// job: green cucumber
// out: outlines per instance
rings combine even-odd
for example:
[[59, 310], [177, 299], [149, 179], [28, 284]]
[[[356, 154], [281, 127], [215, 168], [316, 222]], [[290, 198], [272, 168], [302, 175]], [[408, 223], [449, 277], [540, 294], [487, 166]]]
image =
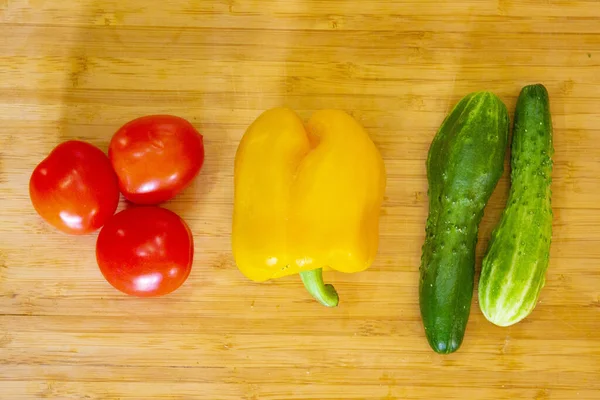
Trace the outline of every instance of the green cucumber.
[[445, 119], [430, 146], [426, 165], [428, 182], [429, 212], [426, 224], [426, 235], [421, 258], [419, 291], [421, 315], [427, 339], [433, 351], [444, 354], [456, 351], [462, 343], [468, 320], [473, 293], [475, 266], [475, 252], [479, 225], [486, 205], [503, 172], [508, 137], [509, 119], [506, 107], [497, 96], [489, 92], [474, 92], [461, 99]]
[[498, 225], [494, 228], [487, 251], [483, 260], [479, 286], [479, 305], [485, 317], [491, 322], [499, 326], [508, 326], [519, 322], [533, 311], [545, 282], [545, 277], [548, 266], [552, 231], [551, 185], [553, 147], [552, 126], [548, 92], [542, 84], [522, 87], [515, 110], [511, 157], [511, 186], [506, 207]]

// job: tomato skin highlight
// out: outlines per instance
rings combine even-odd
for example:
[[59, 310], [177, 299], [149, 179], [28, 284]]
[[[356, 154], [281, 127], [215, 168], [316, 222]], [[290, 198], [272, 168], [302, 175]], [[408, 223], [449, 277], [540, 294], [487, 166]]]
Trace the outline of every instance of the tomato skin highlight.
[[123, 210], [109, 219], [98, 235], [96, 246], [96, 256], [99, 267], [104, 277], [113, 287], [126, 294], [139, 297], [152, 297], [166, 295], [178, 289], [187, 279], [191, 271], [194, 249], [193, 236], [186, 222], [174, 212], [157, 206], [140, 206]]
[[182, 118], [170, 115], [149, 115], [132, 120], [117, 130], [110, 142], [108, 154], [119, 181], [119, 187], [125, 198], [134, 204], [155, 205], [170, 200], [186, 188], [199, 173], [204, 162], [204, 148], [203, 137], [190, 122]]
[[117, 177], [106, 154], [97, 147], [87, 142], [76, 140], [71, 140], [62, 143], [55, 147], [34, 169], [29, 179], [29, 192], [31, 203], [38, 214], [53, 227], [65, 233], [77, 235], [88, 234], [102, 227], [107, 220], [113, 215], [117, 208], [120, 194], [118, 187]]

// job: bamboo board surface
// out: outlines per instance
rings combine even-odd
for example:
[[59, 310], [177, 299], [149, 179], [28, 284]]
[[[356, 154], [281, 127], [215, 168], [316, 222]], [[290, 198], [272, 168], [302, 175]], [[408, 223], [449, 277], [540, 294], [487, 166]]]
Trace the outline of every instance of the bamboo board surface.
[[[225, 400], [426, 399], [600, 399], [600, 4], [597, 0], [397, 1], [242, 0], [200, 1], [91, 1], [0, 0], [0, 399], [221, 399]], [[525, 321], [505, 329], [487, 323], [474, 299], [464, 343], [458, 352], [443, 357], [432, 352], [426, 341], [418, 310], [418, 273], [427, 207], [426, 158], [428, 147], [445, 114], [466, 92], [485, 89], [495, 91], [512, 111], [521, 86], [539, 82], [546, 85], [551, 97], [556, 149], [553, 182], [554, 232], [547, 282], [535, 311]], [[387, 163], [388, 187], [382, 212], [380, 250], [374, 266], [364, 273], [349, 275], [328, 272], [326, 279], [337, 287], [342, 301], [337, 309], [326, 309], [309, 298], [297, 275], [264, 284], [251, 283], [235, 268], [230, 249], [233, 156], [244, 130], [263, 110], [281, 105], [295, 109], [305, 118], [319, 108], [340, 108], [351, 112], [371, 134]], [[96, 266], [94, 249], [96, 234], [75, 238], [57, 233], [40, 220], [30, 205], [27, 187], [32, 168], [59, 142], [73, 138], [88, 140], [106, 150], [113, 131], [130, 119], [152, 113], [171, 113], [190, 119], [205, 137], [207, 157], [203, 170], [190, 189], [164, 206], [181, 214], [193, 230], [196, 247], [194, 266], [187, 283], [169, 297], [142, 300], [122, 295], [107, 284]], [[509, 190], [507, 169], [489, 204], [480, 230], [479, 261]]]

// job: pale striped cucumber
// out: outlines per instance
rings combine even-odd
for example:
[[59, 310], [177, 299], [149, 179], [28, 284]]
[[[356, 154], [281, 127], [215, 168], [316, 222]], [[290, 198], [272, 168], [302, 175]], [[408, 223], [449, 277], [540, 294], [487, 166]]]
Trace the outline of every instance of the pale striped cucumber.
[[515, 111], [511, 159], [511, 186], [508, 201], [498, 226], [493, 231], [488, 249], [483, 261], [479, 287], [479, 306], [486, 318], [493, 323], [500, 326], [507, 326], [517, 323], [530, 314], [536, 305], [541, 290], [545, 283], [545, 277], [548, 266], [552, 231], [551, 185], [553, 146], [551, 117], [548, 92], [542, 84], [525, 86], [520, 92]]

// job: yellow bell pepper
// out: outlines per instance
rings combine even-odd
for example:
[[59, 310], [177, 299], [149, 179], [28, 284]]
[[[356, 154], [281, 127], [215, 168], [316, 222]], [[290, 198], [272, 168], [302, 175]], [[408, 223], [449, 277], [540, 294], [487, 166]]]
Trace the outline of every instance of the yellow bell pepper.
[[346, 113], [338, 110], [322, 110], [313, 114], [306, 126], [296, 113], [286, 108], [275, 108], [264, 112], [249, 126], [240, 143], [235, 157], [234, 176], [234, 205], [232, 235], [233, 256], [239, 269], [248, 279], [259, 282], [299, 273], [304, 284], [313, 297], [326, 306], [337, 306], [339, 297], [333, 286], [323, 284], [322, 267], [348, 273], [363, 271], [371, 265], [378, 250], [380, 210], [386, 186], [386, 174], [383, 159], [369, 136], [356, 120]]

